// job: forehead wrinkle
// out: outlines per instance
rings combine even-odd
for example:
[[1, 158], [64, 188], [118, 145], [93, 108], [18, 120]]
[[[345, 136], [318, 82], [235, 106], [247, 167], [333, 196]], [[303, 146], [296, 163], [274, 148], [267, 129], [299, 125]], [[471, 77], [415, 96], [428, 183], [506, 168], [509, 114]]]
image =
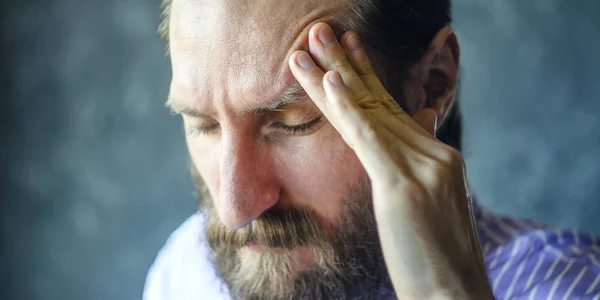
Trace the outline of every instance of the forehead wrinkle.
[[[282, 93], [277, 100], [268, 101], [272, 96], [295, 80], [289, 69], [288, 59], [294, 51], [300, 49], [308, 50], [308, 32], [312, 24], [318, 21], [327, 21], [335, 18], [348, 0], [334, 1], [328, 4], [318, 1], [284, 2], [277, 5], [268, 2], [243, 0], [238, 2], [220, 1], [176, 0], [170, 33], [178, 36], [171, 36], [172, 49], [171, 58], [175, 68], [173, 77], [178, 84], [188, 90], [181, 95], [188, 106], [196, 108], [210, 107], [223, 113], [235, 113], [252, 112], [248, 108], [257, 108], [280, 109], [281, 103], [296, 102], [303, 97], [300, 93]], [[282, 9], [290, 14], [287, 18], [281, 13]]]
[[279, 77], [283, 77], [283, 74], [289, 71], [291, 73], [288, 62], [291, 56], [295, 51], [300, 50], [309, 51], [309, 46], [308, 41], [310, 28], [315, 24], [319, 22], [324, 22], [330, 24], [333, 28], [336, 35], [339, 21], [339, 15], [346, 9], [346, 5], [340, 5], [342, 6], [326, 7], [313, 11], [304, 17], [303, 20], [296, 30], [291, 33], [292, 38], [288, 39], [290, 41], [284, 46], [288, 50], [284, 57], [279, 69], [276, 71]]
[[251, 108], [250, 112], [254, 114], [260, 114], [264, 113], [268, 111], [283, 111], [283, 108], [287, 105], [296, 103], [306, 98], [306, 95], [302, 87], [299, 83], [295, 83], [290, 86], [280, 95], [274, 99], [264, 104], [258, 103]]

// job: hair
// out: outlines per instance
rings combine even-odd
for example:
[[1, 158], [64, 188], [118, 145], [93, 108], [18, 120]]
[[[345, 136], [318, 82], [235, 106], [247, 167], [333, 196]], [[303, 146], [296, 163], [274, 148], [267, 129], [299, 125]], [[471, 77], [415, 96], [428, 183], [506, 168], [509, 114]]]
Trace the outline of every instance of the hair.
[[[334, 18], [331, 25], [338, 34], [347, 31], [356, 31], [364, 42], [383, 54], [381, 58], [375, 59], [375, 63], [385, 67], [384, 71], [389, 80], [385, 80], [396, 84], [410, 79], [408, 70], [421, 59], [426, 52], [432, 40], [439, 30], [451, 23], [451, 0], [351, 0], [349, 5]], [[437, 139], [461, 151], [462, 124], [458, 102], [456, 101], [446, 120], [437, 132]], [[167, 54], [169, 50], [169, 25], [172, 0], [162, 0], [161, 9], [161, 21], [157, 32], [165, 42]], [[405, 99], [396, 99], [401, 106], [406, 109]], [[386, 86], [389, 91], [390, 86]]]

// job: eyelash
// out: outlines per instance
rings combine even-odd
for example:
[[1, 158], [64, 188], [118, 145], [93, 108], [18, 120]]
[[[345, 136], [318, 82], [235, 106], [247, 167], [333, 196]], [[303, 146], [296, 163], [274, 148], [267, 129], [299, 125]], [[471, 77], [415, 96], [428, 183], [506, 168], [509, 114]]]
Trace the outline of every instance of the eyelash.
[[[306, 123], [291, 126], [283, 123], [279, 122], [274, 123], [274, 127], [285, 132], [289, 134], [298, 134], [303, 133], [309, 130], [316, 125], [322, 121], [322, 116], [320, 116]], [[190, 135], [195, 136], [209, 134], [219, 129], [219, 124], [215, 124], [203, 127], [195, 127], [191, 128]]]
[[274, 124], [277, 128], [286, 132], [287, 133], [294, 134], [303, 133], [309, 130], [316, 125], [322, 120], [322, 116], [320, 116], [306, 123], [291, 126], [280, 122], [278, 122]]
[[213, 124], [215, 125], [210, 125], [202, 127], [192, 127], [190, 130], [190, 135], [193, 136], [197, 136], [209, 134], [219, 129], [220, 126], [217, 124]]

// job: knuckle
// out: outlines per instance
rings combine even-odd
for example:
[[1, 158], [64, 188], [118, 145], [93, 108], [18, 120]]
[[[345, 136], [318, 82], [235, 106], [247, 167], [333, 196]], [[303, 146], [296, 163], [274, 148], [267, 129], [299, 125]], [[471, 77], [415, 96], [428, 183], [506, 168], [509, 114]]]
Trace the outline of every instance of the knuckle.
[[402, 109], [398, 103], [386, 92], [381, 92], [377, 93], [377, 98], [380, 99], [381, 104], [390, 111], [395, 112], [398, 110], [402, 111]]
[[427, 185], [433, 187], [437, 187], [448, 178], [449, 174], [450, 174], [449, 169], [449, 165], [442, 161], [438, 159], [431, 157], [423, 158], [427, 171], [424, 172], [424, 178], [427, 183]]
[[360, 54], [359, 54], [356, 61], [357, 65], [358, 71], [361, 75], [364, 75], [373, 74], [373, 71], [371, 63], [367, 56], [362, 53]]
[[360, 108], [368, 112], [374, 112], [378, 110], [382, 112], [385, 110], [385, 106], [384, 106], [378, 101], [369, 95], [364, 95], [363, 97], [359, 98], [356, 102], [359, 108]]
[[462, 156], [458, 150], [452, 147], [447, 145], [443, 145], [443, 146], [440, 159], [451, 168], [462, 168], [464, 164], [462, 157]]
[[458, 151], [450, 146], [444, 145], [438, 156], [434, 157], [428, 157], [423, 159], [428, 171], [426, 177], [428, 184], [434, 187], [438, 187], [459, 174], [463, 172], [464, 163], [463, 162], [462, 157]]
[[338, 55], [333, 58], [331, 63], [331, 67], [335, 70], [341, 73], [343, 73], [349, 70], [350, 66], [344, 54], [340, 55]]

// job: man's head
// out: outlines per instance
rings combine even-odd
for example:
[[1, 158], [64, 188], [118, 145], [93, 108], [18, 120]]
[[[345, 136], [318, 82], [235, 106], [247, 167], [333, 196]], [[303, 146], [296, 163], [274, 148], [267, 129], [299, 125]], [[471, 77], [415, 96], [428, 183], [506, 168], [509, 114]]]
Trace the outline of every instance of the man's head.
[[203, 211], [207, 216], [206, 237], [211, 247], [217, 269], [234, 295], [244, 298], [268, 299], [327, 298], [373, 297], [389, 284], [377, 237], [377, 229], [372, 210], [370, 185], [364, 170], [355, 155], [298, 85], [288, 67], [289, 54], [299, 49], [306, 49], [310, 26], [320, 21], [328, 22], [338, 35], [346, 31], [356, 31], [362, 38], [375, 69], [390, 94], [411, 114], [429, 106], [434, 108], [441, 123], [448, 123], [456, 89], [458, 73], [458, 47], [454, 34], [446, 26], [450, 21], [448, 0], [400, 0], [394, 1], [340, 0], [336, 1], [252, 0], [174, 0], [164, 7], [164, 20], [161, 30], [169, 45], [173, 70], [169, 105], [183, 116], [194, 178], [199, 190], [203, 192]]

